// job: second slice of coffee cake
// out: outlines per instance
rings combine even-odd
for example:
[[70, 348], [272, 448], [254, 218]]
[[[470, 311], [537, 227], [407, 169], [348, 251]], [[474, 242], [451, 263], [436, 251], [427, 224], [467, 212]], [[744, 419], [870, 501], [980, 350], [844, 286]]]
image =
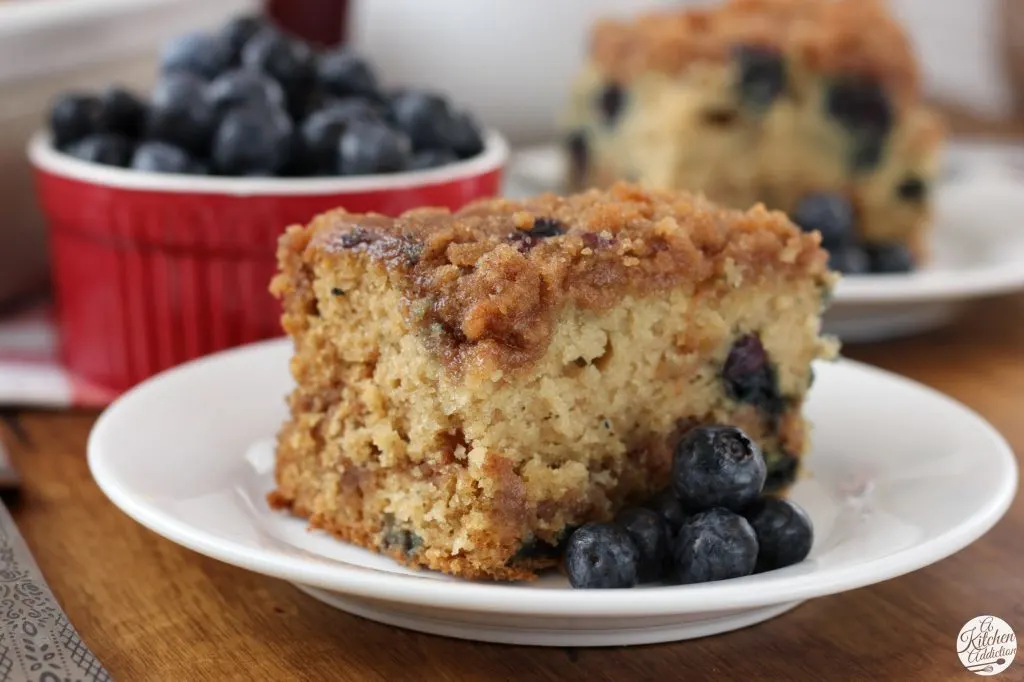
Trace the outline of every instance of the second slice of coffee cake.
[[415, 210], [398, 218], [331, 212], [287, 231], [279, 248], [280, 271], [271, 288], [284, 302], [283, 326], [295, 342], [290, 418], [278, 434], [274, 503], [347, 541], [391, 555], [399, 561], [469, 578], [526, 579], [556, 562], [556, 547], [568, 530], [588, 520], [608, 519], [624, 504], [648, 496], [668, 483], [672, 448], [684, 431], [697, 424], [726, 423], [738, 425], [761, 444], [769, 464], [769, 486], [791, 482], [809, 436], [800, 408], [812, 380], [811, 361], [835, 353], [834, 345], [819, 335], [820, 314], [834, 281], [816, 234], [800, 233], [783, 214], [757, 207], [745, 212], [721, 209], [699, 197], [620, 184], [563, 198], [547, 195], [524, 201], [485, 200], [454, 213], [436, 209]]

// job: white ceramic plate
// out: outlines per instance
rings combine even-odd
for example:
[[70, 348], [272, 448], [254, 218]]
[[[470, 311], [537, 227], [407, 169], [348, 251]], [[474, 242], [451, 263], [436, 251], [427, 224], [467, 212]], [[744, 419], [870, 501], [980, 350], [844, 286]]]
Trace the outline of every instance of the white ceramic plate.
[[[868, 275], [845, 277], [837, 286], [833, 305], [824, 318], [826, 330], [848, 341], [873, 341], [924, 331], [948, 322], [967, 299], [1024, 289], [1024, 172], [1005, 161], [1011, 157], [982, 145], [955, 144], [947, 155], [948, 177], [936, 190], [936, 221], [932, 243], [934, 259], [921, 271], [905, 275]], [[556, 147], [547, 146], [522, 150], [514, 155], [509, 166], [505, 192], [512, 196], [524, 196], [546, 191], [561, 191], [565, 162]]]
[[773, 617], [808, 599], [861, 587], [912, 571], [948, 556], [980, 537], [1004, 514], [1016, 490], [1015, 458], [1003, 438], [978, 416], [939, 393], [889, 373], [848, 361], [820, 365], [807, 412], [816, 425], [814, 449], [806, 463], [811, 476], [795, 485], [792, 496], [809, 511], [816, 530], [815, 544], [808, 561], [779, 571], [711, 584], [617, 590], [574, 590], [556, 573], [531, 584], [476, 583], [404, 568], [385, 558], [305, 529], [304, 522], [270, 510], [263, 497], [272, 487], [272, 437], [285, 416], [284, 396], [292, 384], [287, 369], [291, 343], [279, 339], [217, 354], [163, 373], [122, 396], [100, 417], [88, 441], [88, 458], [92, 474], [104, 493], [129, 516], [170, 540], [221, 561], [293, 582], [315, 597], [344, 610], [381, 622], [442, 635], [504, 643], [563, 646], [629, 645], [692, 638], [739, 628]]

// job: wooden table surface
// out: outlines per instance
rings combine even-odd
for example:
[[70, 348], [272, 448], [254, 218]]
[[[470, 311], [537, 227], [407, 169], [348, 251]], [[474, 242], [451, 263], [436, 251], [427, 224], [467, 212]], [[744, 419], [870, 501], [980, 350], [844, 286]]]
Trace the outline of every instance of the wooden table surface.
[[[957, 658], [954, 643], [962, 625], [979, 614], [997, 614], [1024, 635], [1024, 502], [1019, 496], [1004, 520], [978, 542], [952, 557], [910, 575], [841, 595], [813, 600], [776, 619], [744, 630], [690, 642], [617, 649], [584, 649], [505, 647], [423, 635], [367, 621], [326, 607], [286, 583], [241, 570], [183, 549], [136, 524], [105, 499], [88, 474], [83, 450], [95, 413], [23, 411], [6, 413], [0, 434], [25, 478], [26, 489], [13, 514], [50, 585], [84, 639], [117, 680], [353, 680], [675, 680], [970, 680]], [[1024, 294], [974, 303], [956, 323], [943, 330], [905, 340], [846, 348], [846, 355], [897, 371], [952, 395], [990, 420], [1020, 454], [1024, 447]], [[1024, 679], [1024, 656], [998, 679]]]

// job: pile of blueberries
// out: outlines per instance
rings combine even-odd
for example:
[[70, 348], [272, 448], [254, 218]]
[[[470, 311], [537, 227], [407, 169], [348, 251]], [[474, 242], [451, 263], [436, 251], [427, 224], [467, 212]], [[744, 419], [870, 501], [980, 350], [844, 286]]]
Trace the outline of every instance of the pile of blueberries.
[[692, 429], [678, 444], [673, 457], [671, 486], [657, 495], [648, 505], [622, 511], [612, 523], [589, 523], [579, 527], [570, 535], [564, 554], [564, 569], [573, 588], [628, 588], [643, 583], [693, 584], [734, 578], [793, 565], [807, 558], [814, 540], [810, 518], [798, 505], [786, 499], [763, 495], [767, 468], [759, 447], [738, 428], [731, 426], [709, 426]]
[[147, 102], [122, 87], [112, 87], [97, 96], [74, 92], [61, 95], [51, 108], [49, 124], [56, 148], [83, 161], [150, 172], [244, 176], [348, 176], [435, 168], [480, 154], [484, 145], [479, 126], [468, 113], [457, 109], [441, 94], [417, 89], [383, 90], [370, 64], [350, 49], [341, 47], [319, 52], [260, 17], [236, 17], [214, 33], [190, 33], [171, 41], [162, 52], [160, 79]]
[[862, 245], [859, 241], [855, 228], [855, 217], [853, 208], [848, 200], [840, 194], [825, 192], [808, 194], [799, 203], [790, 217], [803, 231], [820, 231], [823, 246], [829, 253], [829, 268], [844, 274], [863, 274], [867, 273], [886, 274], [906, 273], [914, 269], [913, 257], [905, 245], [899, 243]]

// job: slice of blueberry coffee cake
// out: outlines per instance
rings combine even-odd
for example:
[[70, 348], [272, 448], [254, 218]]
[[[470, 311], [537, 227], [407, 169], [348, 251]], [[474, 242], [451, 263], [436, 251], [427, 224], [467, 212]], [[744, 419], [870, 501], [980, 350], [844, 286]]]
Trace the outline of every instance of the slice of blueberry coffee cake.
[[804, 229], [821, 231], [833, 268], [847, 273], [907, 271], [927, 258], [926, 236], [930, 220], [929, 191], [936, 178], [944, 126], [921, 102], [918, 68], [908, 40], [882, 0], [730, 0], [716, 7], [667, 11], [630, 20], [600, 21], [591, 32], [587, 62], [576, 78], [565, 123], [572, 188], [577, 189], [627, 179], [658, 187], [698, 191], [725, 205], [744, 209], [758, 202], [787, 213]]
[[701, 424], [734, 424], [764, 449], [769, 487], [791, 483], [809, 438], [800, 407], [812, 380], [811, 361], [835, 354], [835, 343], [819, 336], [820, 314], [835, 280], [817, 234], [801, 233], [783, 214], [757, 206], [745, 212], [719, 208], [699, 196], [621, 184], [568, 197], [546, 195], [520, 202], [498, 199], [474, 203], [461, 210], [422, 209], [394, 218], [333, 211], [287, 231], [279, 246], [280, 272], [270, 287], [284, 304], [283, 327], [296, 343], [291, 369], [296, 385], [276, 448], [276, 488], [269, 500], [346, 541], [388, 554], [399, 561], [469, 578], [526, 579], [559, 562], [558, 547], [575, 526], [609, 519], [629, 503], [648, 498], [669, 483], [673, 449], [684, 433]]

